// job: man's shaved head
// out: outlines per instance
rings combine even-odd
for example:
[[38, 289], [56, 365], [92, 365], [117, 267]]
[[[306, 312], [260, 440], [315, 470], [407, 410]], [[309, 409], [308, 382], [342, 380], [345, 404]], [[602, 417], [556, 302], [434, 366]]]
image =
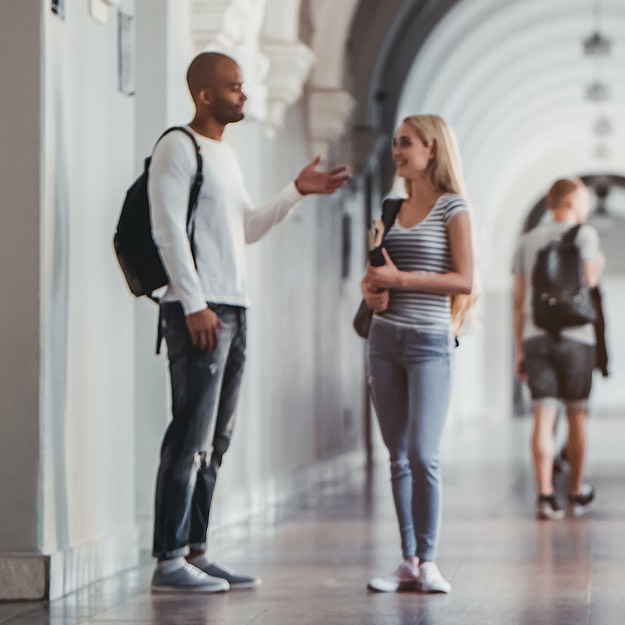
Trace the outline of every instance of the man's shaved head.
[[191, 94], [194, 100], [196, 100], [196, 96], [203, 88], [214, 88], [221, 69], [239, 65], [232, 58], [225, 54], [216, 52], [204, 52], [196, 56], [189, 66], [187, 73], [187, 83]]

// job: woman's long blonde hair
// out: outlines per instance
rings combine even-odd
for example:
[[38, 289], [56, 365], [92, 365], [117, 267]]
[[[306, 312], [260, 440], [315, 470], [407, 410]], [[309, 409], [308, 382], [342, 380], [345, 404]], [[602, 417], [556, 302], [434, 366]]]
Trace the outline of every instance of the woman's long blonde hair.
[[[412, 128], [418, 137], [426, 147], [433, 146], [433, 156], [428, 166], [428, 171], [431, 184], [442, 193], [450, 193], [458, 195], [468, 200], [466, 188], [462, 171], [460, 155], [455, 135], [449, 125], [439, 115], [415, 115], [404, 118], [403, 122]], [[468, 328], [472, 317], [472, 313], [478, 294], [478, 277], [477, 272], [474, 268], [473, 288], [471, 294], [461, 294], [451, 295], [451, 313], [452, 327], [456, 337]], [[410, 196], [412, 192], [412, 186], [409, 180], [404, 180], [405, 192]]]

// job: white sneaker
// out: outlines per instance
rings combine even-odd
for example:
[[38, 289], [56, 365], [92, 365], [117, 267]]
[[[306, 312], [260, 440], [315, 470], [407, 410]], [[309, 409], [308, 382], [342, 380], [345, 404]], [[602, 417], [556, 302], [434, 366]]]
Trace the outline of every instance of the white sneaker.
[[434, 562], [426, 562], [419, 565], [419, 591], [426, 593], [449, 593], [451, 590], [451, 584], [444, 579], [437, 566]]
[[154, 572], [151, 584], [151, 589], [152, 593], [171, 593], [178, 592], [187, 593], [191, 592], [196, 593], [214, 593], [227, 591], [230, 587], [228, 582], [222, 579], [210, 576], [190, 564], [185, 565], [171, 572], [165, 573], [157, 568]]
[[219, 578], [228, 582], [231, 590], [240, 589], [251, 589], [256, 587], [261, 584], [261, 579], [248, 575], [237, 574], [232, 570], [220, 565], [215, 562], [210, 562], [205, 564], [193, 562], [193, 564], [202, 571], [213, 578]]
[[380, 577], [371, 579], [367, 584], [367, 588], [373, 591], [380, 592], [394, 592], [408, 590], [418, 590], [419, 578], [419, 574], [418, 567], [404, 560], [388, 577]]
[[580, 495], [568, 495], [567, 514], [572, 517], [580, 517], [586, 514], [594, 508], [596, 503], [594, 487], [584, 483]]
[[536, 519], [559, 520], [564, 518], [565, 513], [559, 504], [554, 495], [539, 495], [537, 499], [536, 510]]

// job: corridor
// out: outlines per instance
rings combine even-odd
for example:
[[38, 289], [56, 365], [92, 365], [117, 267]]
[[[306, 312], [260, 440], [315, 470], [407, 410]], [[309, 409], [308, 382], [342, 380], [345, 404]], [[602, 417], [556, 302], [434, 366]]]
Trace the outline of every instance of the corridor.
[[444, 448], [445, 503], [439, 565], [454, 587], [450, 596], [424, 596], [408, 593], [382, 595], [366, 591], [368, 577], [389, 572], [397, 565], [397, 533], [383, 456], [368, 476], [365, 470], [329, 482], [280, 509], [270, 511], [246, 525], [212, 537], [213, 555], [235, 569], [254, 571], [264, 579], [258, 591], [209, 596], [152, 596], [149, 592], [151, 562], [146, 558], [141, 567], [104, 580], [49, 604], [31, 603], [0, 603], [0, 625], [508, 625], [621, 625], [625, 611], [625, 498], [623, 494], [623, 446], [625, 423], [621, 416], [592, 416], [589, 423], [589, 480], [598, 488], [598, 507], [584, 519], [540, 523], [533, 518], [533, 486], [529, 468], [529, 419], [478, 421], [449, 427]]

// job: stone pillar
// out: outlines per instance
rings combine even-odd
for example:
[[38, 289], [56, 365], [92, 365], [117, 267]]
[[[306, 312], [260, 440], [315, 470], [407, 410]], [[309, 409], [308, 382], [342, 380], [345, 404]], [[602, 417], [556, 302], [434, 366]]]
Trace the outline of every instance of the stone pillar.
[[0, 206], [2, 210], [2, 227], [0, 231], [0, 282], [3, 286], [0, 307], [0, 455], [0, 600], [38, 598], [44, 595], [47, 563], [40, 555], [42, 532], [40, 501], [42, 451], [39, 402], [40, 394], [40, 278], [39, 259], [41, 172], [40, 164], [42, 41], [41, 3], [10, 0], [3, 4], [0, 37], [3, 43], [3, 53], [0, 57], [0, 74], [3, 78], [3, 95], [0, 107], [0, 144], [5, 147], [0, 156], [4, 184], [0, 185]]
[[342, 89], [311, 87], [308, 92], [309, 114], [309, 121], [311, 137], [311, 144], [314, 155], [321, 155], [324, 159], [327, 155], [330, 144], [341, 137], [346, 130], [348, 121], [355, 104], [351, 95]]

